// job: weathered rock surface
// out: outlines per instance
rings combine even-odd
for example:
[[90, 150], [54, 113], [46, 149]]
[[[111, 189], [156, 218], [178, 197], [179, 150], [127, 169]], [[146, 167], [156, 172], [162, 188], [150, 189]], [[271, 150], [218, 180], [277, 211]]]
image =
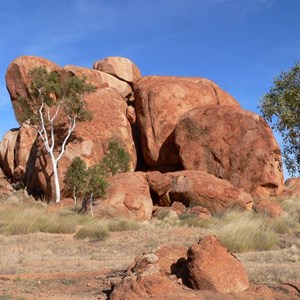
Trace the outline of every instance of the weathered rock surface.
[[29, 75], [30, 70], [36, 67], [45, 67], [48, 72], [59, 70], [62, 68], [50, 60], [38, 57], [32, 56], [21, 56], [13, 61], [9, 66], [7, 70], [5, 78], [8, 91], [10, 95], [16, 118], [20, 125], [23, 121], [23, 110], [18, 100], [17, 101], [18, 97], [22, 97], [29, 98], [30, 103], [30, 85], [31, 83]]
[[157, 256], [155, 253], [144, 254], [143, 256], [137, 258], [134, 264], [128, 268], [127, 275], [123, 278], [122, 282], [114, 286], [110, 299], [115, 300], [121, 300], [162, 299], [172, 300], [179, 299], [204, 299], [197, 294], [197, 292], [190, 290], [177, 281], [176, 275], [172, 278], [166, 276], [166, 274], [175, 274], [171, 271], [171, 265], [175, 264], [179, 260], [181, 255], [186, 256], [186, 250], [184, 251], [178, 248], [174, 250], [172, 246], [170, 246], [164, 249], [169, 251], [166, 256], [166, 253], [158, 250]]
[[150, 171], [152, 172], [147, 172], [147, 178], [150, 188], [156, 195], [161, 196], [167, 193], [170, 189], [172, 183], [170, 178], [166, 176], [158, 171]]
[[1, 202], [9, 197], [13, 196], [14, 192], [14, 190], [12, 186], [10, 184], [6, 179], [6, 177], [1, 168], [0, 169], [0, 200]]
[[17, 141], [16, 140], [14, 159], [15, 164], [14, 175], [14, 181], [25, 181], [26, 171], [27, 167], [34, 158], [33, 150], [34, 144], [38, 134], [35, 127], [27, 123], [23, 123], [18, 132]]
[[259, 213], [267, 215], [272, 218], [276, 218], [282, 216], [284, 212], [282, 206], [281, 208], [280, 204], [270, 200], [266, 199], [261, 199], [263, 200], [260, 200], [256, 203], [253, 206], [254, 211], [255, 211]]
[[[110, 299], [117, 300], [137, 300], [141, 299], [170, 300], [187, 299], [210, 300], [256, 300], [260, 299], [269, 300], [282, 299], [286, 300], [299, 298], [295, 289], [289, 290], [287, 286], [274, 287], [274, 291], [265, 285], [249, 285], [248, 277], [239, 261], [222, 246], [219, 243], [214, 236], [208, 236], [198, 243], [189, 248], [188, 254], [186, 247], [171, 245], [166, 245], [161, 247], [150, 253], [144, 254], [136, 258], [134, 263], [130, 265], [121, 281], [114, 283]], [[190, 285], [189, 268], [194, 269], [191, 275], [198, 279], [199, 273], [206, 276], [203, 282], [206, 285], [204, 290], [195, 289]], [[214, 254], [213, 250], [216, 250], [216, 261]], [[195, 272], [198, 266], [200, 272]]]
[[183, 271], [182, 269], [186, 268], [187, 258], [187, 252], [188, 248], [184, 246], [178, 245], [165, 245], [156, 249], [154, 253], [158, 258], [157, 264], [162, 272], [167, 275], [176, 274], [177, 274], [177, 277], [182, 277], [179, 275], [187, 276], [187, 273], [183, 275]]
[[211, 214], [217, 214], [222, 213], [228, 209], [235, 207], [248, 210], [252, 208], [253, 202], [252, 197], [241, 189], [235, 187], [230, 183], [228, 181], [219, 179], [212, 175], [199, 171], [185, 170], [187, 171], [180, 171], [166, 174], [172, 181], [172, 185], [169, 191], [169, 197], [171, 203], [175, 201], [182, 202], [187, 207], [195, 205], [198, 205], [208, 209]]
[[85, 77], [88, 83], [92, 84], [95, 88], [111, 87], [116, 89], [119, 93], [119, 94], [125, 98], [129, 96], [132, 92], [132, 89], [129, 84], [107, 73], [91, 69], [75, 66], [68, 65], [63, 68], [65, 69], [64, 70], [70, 71], [79, 77]]
[[249, 288], [249, 279], [241, 262], [224, 247], [223, 247], [215, 236], [209, 235], [201, 239], [198, 244], [192, 245], [188, 250], [188, 267], [190, 274], [191, 283], [193, 288], [201, 290], [211, 290], [224, 293], [236, 293], [244, 291]]
[[285, 182], [284, 187], [284, 193], [283, 191], [284, 196], [295, 198], [300, 198], [300, 177], [296, 177], [292, 178], [288, 178]]
[[130, 83], [134, 83], [139, 79], [141, 78], [141, 74], [138, 68], [133, 62], [126, 58], [122, 57], [107, 57], [107, 58], [95, 62], [93, 66], [94, 69], [110, 74], [120, 79]]
[[237, 107], [221, 106], [211, 106], [213, 107], [197, 108], [189, 111], [182, 116], [176, 127], [175, 134], [175, 141], [179, 151], [181, 161], [185, 169], [198, 170], [212, 174], [217, 177], [225, 179], [231, 182], [234, 186], [244, 188], [246, 191], [259, 196], [279, 194], [283, 191], [283, 173], [280, 165], [281, 159], [280, 154], [280, 150], [270, 128], [264, 120], [254, 113], [243, 110]]
[[[130, 169], [134, 170], [136, 163], [136, 152], [131, 133], [131, 127], [126, 116], [126, 103], [117, 91], [113, 88], [98, 89], [94, 92], [85, 96], [86, 108], [92, 112], [92, 121], [78, 122], [76, 127], [67, 145], [65, 153], [59, 163], [59, 176], [63, 187], [64, 174], [71, 162], [76, 156], [80, 156], [84, 160], [88, 166], [98, 163], [107, 152], [109, 141], [114, 140], [118, 141], [121, 145], [129, 154], [131, 159], [130, 164]], [[51, 196], [54, 185], [50, 174], [52, 174], [52, 167], [49, 156], [40, 142], [34, 167], [35, 173], [31, 176], [31, 180], [28, 184], [28, 190], [34, 193], [45, 192]], [[63, 132], [65, 119], [60, 119], [57, 123], [57, 127]], [[63, 133], [61, 137], [66, 136]]]
[[19, 133], [17, 129], [12, 129], [5, 134], [0, 144], [0, 166], [7, 178], [12, 178], [14, 173], [15, 165], [14, 161], [15, 157], [15, 149], [17, 138]]
[[239, 104], [229, 95], [223, 91], [215, 84], [208, 80], [200, 78], [167, 77], [157, 76], [143, 77], [143, 78], [137, 82], [135, 89], [135, 99], [137, 118], [141, 132], [143, 154], [147, 164], [152, 167], [163, 165], [172, 165], [180, 163], [177, 150], [174, 144], [174, 139], [173, 132], [178, 119], [187, 111], [196, 107], [222, 104], [239, 106]]
[[105, 198], [106, 199], [99, 199], [95, 201], [95, 206], [93, 210], [95, 217], [101, 217], [105, 216], [110, 217], [121, 217], [123, 216], [130, 219], [141, 220], [148, 220], [152, 217], [153, 204], [150, 195], [148, 183], [144, 173], [140, 172], [130, 172], [126, 173], [120, 173], [108, 179], [109, 184]]

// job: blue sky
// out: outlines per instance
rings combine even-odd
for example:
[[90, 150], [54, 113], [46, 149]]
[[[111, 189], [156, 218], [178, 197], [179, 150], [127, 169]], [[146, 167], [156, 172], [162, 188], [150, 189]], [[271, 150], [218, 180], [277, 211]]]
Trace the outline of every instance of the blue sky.
[[122, 56], [127, 57], [136, 63], [143, 75], [169, 75], [206, 77], [212, 80], [235, 97], [245, 109], [257, 112], [260, 98], [270, 89], [274, 78], [283, 70], [289, 69], [300, 57], [300, 20], [299, 16], [300, 0], [50, 0], [0, 0], [0, 115], [0, 138], [9, 129], [17, 126], [8, 94], [6, 90], [4, 77], [8, 66], [16, 57], [23, 55], [33, 55], [47, 58], [61, 65], [71, 64], [88, 67], [92, 67], [93, 62], [108, 56]]

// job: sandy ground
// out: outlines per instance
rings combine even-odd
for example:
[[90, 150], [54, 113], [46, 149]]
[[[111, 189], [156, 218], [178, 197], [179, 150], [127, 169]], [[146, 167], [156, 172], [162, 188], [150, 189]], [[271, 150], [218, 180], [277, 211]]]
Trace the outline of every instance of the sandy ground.
[[[148, 252], [164, 244], [178, 244], [189, 246], [200, 239], [206, 232], [200, 228], [174, 227], [167, 225], [144, 224], [139, 230], [111, 233], [107, 240], [100, 242], [91, 242], [87, 240], [77, 240], [71, 235], [40, 233], [18, 236], [0, 236], [0, 300], [9, 299], [106, 299], [106, 295], [110, 290], [112, 283], [118, 281], [123, 272], [134, 260], [135, 256]], [[238, 258], [242, 261], [248, 272], [252, 282], [272, 284], [277, 283], [287, 283], [300, 282], [300, 239], [282, 235], [280, 244], [283, 248], [269, 251], [238, 254]]]

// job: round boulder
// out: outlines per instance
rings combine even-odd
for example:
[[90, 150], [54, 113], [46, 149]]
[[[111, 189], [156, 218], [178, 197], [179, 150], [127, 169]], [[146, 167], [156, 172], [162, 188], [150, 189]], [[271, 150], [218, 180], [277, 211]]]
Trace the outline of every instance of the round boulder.
[[256, 114], [239, 108], [234, 106], [213, 106], [202, 108], [196, 108], [187, 112], [182, 116], [175, 129], [175, 141], [179, 151], [180, 159], [185, 169], [202, 171], [227, 180], [237, 187], [243, 188], [254, 195], [261, 196], [280, 194], [283, 189], [283, 174], [281, 166], [281, 159], [280, 150], [270, 128], [264, 120]]

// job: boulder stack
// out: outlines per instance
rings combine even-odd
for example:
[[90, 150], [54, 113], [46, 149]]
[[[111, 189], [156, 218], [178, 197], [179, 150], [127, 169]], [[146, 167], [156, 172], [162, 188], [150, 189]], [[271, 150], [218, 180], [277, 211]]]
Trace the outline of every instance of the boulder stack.
[[[30, 56], [23, 56], [13, 61], [7, 69], [6, 82], [16, 117], [22, 127], [7, 132], [0, 146], [0, 165], [10, 183], [22, 180], [29, 193], [40, 196], [45, 193], [49, 198], [53, 194], [54, 186], [51, 163], [35, 128], [31, 125], [29, 120], [22, 124], [24, 113], [20, 97], [30, 105], [32, 99], [30, 85], [30, 70], [41, 66], [61, 74], [70, 73], [84, 78], [95, 87], [95, 91], [84, 97], [86, 108], [92, 112], [92, 121], [78, 122], [58, 167], [62, 188], [64, 175], [73, 158], [80, 156], [89, 167], [99, 162], [106, 153], [110, 140], [117, 140], [131, 157], [130, 168], [132, 173], [110, 179], [111, 186], [103, 204], [111, 215], [124, 215], [138, 219], [147, 219], [151, 217], [153, 204], [163, 206], [171, 206], [175, 202], [185, 206], [198, 205], [196, 211], [207, 215], [223, 213], [227, 209], [238, 206], [243, 209], [251, 209], [253, 203], [252, 197], [261, 197], [281, 194], [283, 189], [283, 173], [281, 169], [280, 151], [269, 127], [262, 118], [255, 114], [242, 109], [236, 100], [212, 81], [201, 77], [142, 76], [137, 66], [127, 58], [119, 57], [107, 57], [94, 63], [93, 69], [74, 66], [61, 67], [47, 59]], [[55, 128], [59, 140], [63, 136], [66, 119], [59, 114]]]

